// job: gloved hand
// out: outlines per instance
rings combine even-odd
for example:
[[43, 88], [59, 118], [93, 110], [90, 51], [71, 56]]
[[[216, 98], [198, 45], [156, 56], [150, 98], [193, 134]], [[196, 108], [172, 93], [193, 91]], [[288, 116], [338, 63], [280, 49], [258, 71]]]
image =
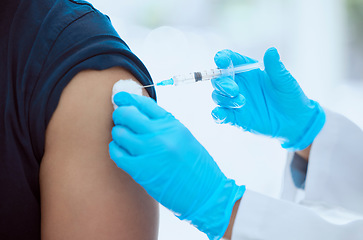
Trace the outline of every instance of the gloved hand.
[[[265, 71], [258, 70], [237, 74], [233, 77], [222, 77], [217, 79], [213, 79], [212, 83], [215, 90], [212, 95], [213, 100], [220, 106], [212, 110], [212, 115], [218, 123], [227, 123], [240, 127], [246, 131], [266, 135], [280, 140], [283, 148], [294, 151], [306, 149], [313, 141], [322, 128], [325, 122], [325, 114], [318, 102], [308, 99], [295, 79], [286, 69], [280, 60], [280, 56], [275, 48], [271, 48], [266, 51], [264, 58]], [[257, 61], [228, 50], [224, 50], [217, 53], [215, 57], [215, 62], [218, 67], [224, 69], [228, 67], [231, 62], [236, 66], [243, 64], [256, 62]]]
[[187, 219], [201, 231], [207, 234], [210, 239], [220, 239], [227, 229], [233, 207], [236, 201], [241, 198], [245, 190], [245, 186], [237, 186], [233, 180], [226, 178], [213, 159], [206, 150], [193, 136], [188, 129], [170, 114], [156, 104], [155, 100], [145, 97], [122, 92], [115, 95], [114, 101], [119, 107], [112, 113], [115, 126], [112, 131], [113, 140], [109, 146], [110, 155], [117, 165], [125, 171], [155, 199], [167, 208], [173, 211], [180, 220]]

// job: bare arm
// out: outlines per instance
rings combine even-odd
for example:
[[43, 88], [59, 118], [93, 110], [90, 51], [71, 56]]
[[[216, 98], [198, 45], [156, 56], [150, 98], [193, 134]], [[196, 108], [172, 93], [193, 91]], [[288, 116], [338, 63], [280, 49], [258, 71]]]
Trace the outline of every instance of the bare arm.
[[158, 208], [156, 202], [147, 194], [145, 190], [133, 181], [131, 177], [116, 166], [109, 156], [108, 145], [111, 140], [112, 116], [111, 92], [113, 84], [120, 79], [135, 79], [131, 74], [120, 68], [112, 68], [104, 71], [87, 70], [80, 73], [70, 82], [63, 92], [58, 106], [47, 128], [46, 137], [45, 154], [41, 164], [40, 174], [42, 231], [42, 239], [134, 239], [157, 239], [158, 219]]

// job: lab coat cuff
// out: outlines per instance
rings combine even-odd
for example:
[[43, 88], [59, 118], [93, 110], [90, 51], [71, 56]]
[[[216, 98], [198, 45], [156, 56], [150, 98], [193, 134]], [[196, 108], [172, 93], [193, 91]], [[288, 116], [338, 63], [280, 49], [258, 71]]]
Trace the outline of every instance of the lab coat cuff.
[[268, 208], [269, 202], [264, 196], [253, 191], [247, 189], [244, 195], [241, 200], [237, 214], [235, 219], [234, 226], [232, 232], [232, 240], [247, 239], [261, 239], [260, 233], [263, 232], [265, 225], [264, 221], [264, 217]]
[[314, 141], [311, 148], [310, 153], [307, 173], [305, 187], [305, 197], [309, 198], [310, 197], [314, 197], [311, 200], [317, 201], [316, 197], [319, 195], [319, 191], [325, 194], [328, 192], [334, 193], [334, 190], [330, 191], [325, 191], [329, 188], [334, 188], [331, 184], [330, 178], [331, 180], [333, 170], [331, 165], [332, 161], [332, 154], [336, 153], [339, 147], [341, 126], [339, 122], [336, 118], [336, 114], [326, 110], [326, 114], [327, 118], [326, 122], [323, 128]]
[[[310, 153], [307, 173], [305, 185], [305, 200], [312, 202], [325, 202], [325, 203], [338, 206], [355, 211], [363, 211], [362, 199], [357, 193], [361, 191], [361, 175], [362, 163], [360, 160], [363, 152], [362, 148], [363, 136], [362, 130], [353, 123], [340, 114], [325, 110], [326, 114], [326, 124], [313, 142]], [[355, 204], [345, 204], [344, 197], [347, 194], [356, 200]]]
[[[287, 201], [274, 199], [274, 198], [255, 192], [247, 189], [242, 199], [236, 216], [232, 233], [232, 240], [265, 239], [292, 239], [290, 238], [279, 238], [290, 234], [288, 233], [282, 233], [280, 227], [285, 224], [288, 225], [296, 216], [294, 210], [299, 211], [293, 203]], [[299, 225], [294, 227], [299, 228]]]

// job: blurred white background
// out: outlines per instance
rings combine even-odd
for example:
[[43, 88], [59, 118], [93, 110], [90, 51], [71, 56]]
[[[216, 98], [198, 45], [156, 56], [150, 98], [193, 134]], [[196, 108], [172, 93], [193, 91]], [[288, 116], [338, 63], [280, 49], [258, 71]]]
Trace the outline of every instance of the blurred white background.
[[[363, 128], [363, 30], [363, 0], [201, 0], [186, 0], [182, 1], [168, 0], [89, 0], [94, 6], [110, 17], [116, 29], [132, 50], [145, 64], [155, 81], [163, 80], [179, 73], [214, 68], [213, 57], [218, 50], [228, 48], [261, 61], [266, 49], [272, 46], [277, 47], [286, 66], [297, 79], [308, 96], [313, 99], [319, 101], [322, 105], [345, 115]], [[211, 98], [212, 89], [209, 82], [185, 86], [157, 88], [158, 103], [171, 112], [184, 123], [213, 156], [227, 176], [235, 179], [240, 184], [244, 184], [249, 188], [277, 198], [279, 194], [286, 152], [280, 148], [278, 142], [243, 132], [235, 128], [215, 124], [209, 114], [215, 106]], [[185, 222], [181, 222], [169, 212], [162, 208], [161, 212], [159, 240], [208, 239]]]

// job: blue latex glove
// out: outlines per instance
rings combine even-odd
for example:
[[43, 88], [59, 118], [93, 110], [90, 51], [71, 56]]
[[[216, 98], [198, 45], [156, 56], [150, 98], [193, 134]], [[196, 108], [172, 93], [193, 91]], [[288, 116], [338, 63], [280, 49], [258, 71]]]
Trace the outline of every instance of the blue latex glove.
[[[294, 151], [306, 149], [313, 141], [322, 128], [325, 122], [325, 114], [318, 102], [308, 99], [297, 82], [291, 74], [286, 69], [280, 60], [280, 56], [275, 48], [271, 48], [266, 51], [264, 58], [265, 71], [258, 70], [237, 74], [233, 77], [222, 77], [217, 79], [213, 79], [212, 83], [215, 90], [212, 95], [213, 100], [220, 106], [212, 110], [212, 115], [218, 123], [228, 123], [232, 125], [238, 126], [249, 132], [263, 134], [280, 140], [283, 148]], [[235, 66], [247, 63], [252, 63], [257, 61], [228, 50], [224, 50], [217, 53], [215, 57], [215, 62], [219, 68], [227, 68], [231, 63]]]
[[155, 100], [145, 97], [122, 92], [115, 95], [114, 101], [119, 107], [112, 113], [115, 126], [112, 131], [113, 140], [109, 146], [110, 155], [117, 165], [125, 171], [155, 199], [167, 208], [173, 211], [178, 218], [188, 220], [201, 231], [207, 234], [210, 239], [220, 239], [224, 234], [228, 226], [233, 207], [236, 201], [241, 198], [245, 190], [245, 186], [237, 186], [233, 180], [226, 178], [213, 159], [206, 150], [193, 136], [188, 129], [170, 114], [156, 104]]

